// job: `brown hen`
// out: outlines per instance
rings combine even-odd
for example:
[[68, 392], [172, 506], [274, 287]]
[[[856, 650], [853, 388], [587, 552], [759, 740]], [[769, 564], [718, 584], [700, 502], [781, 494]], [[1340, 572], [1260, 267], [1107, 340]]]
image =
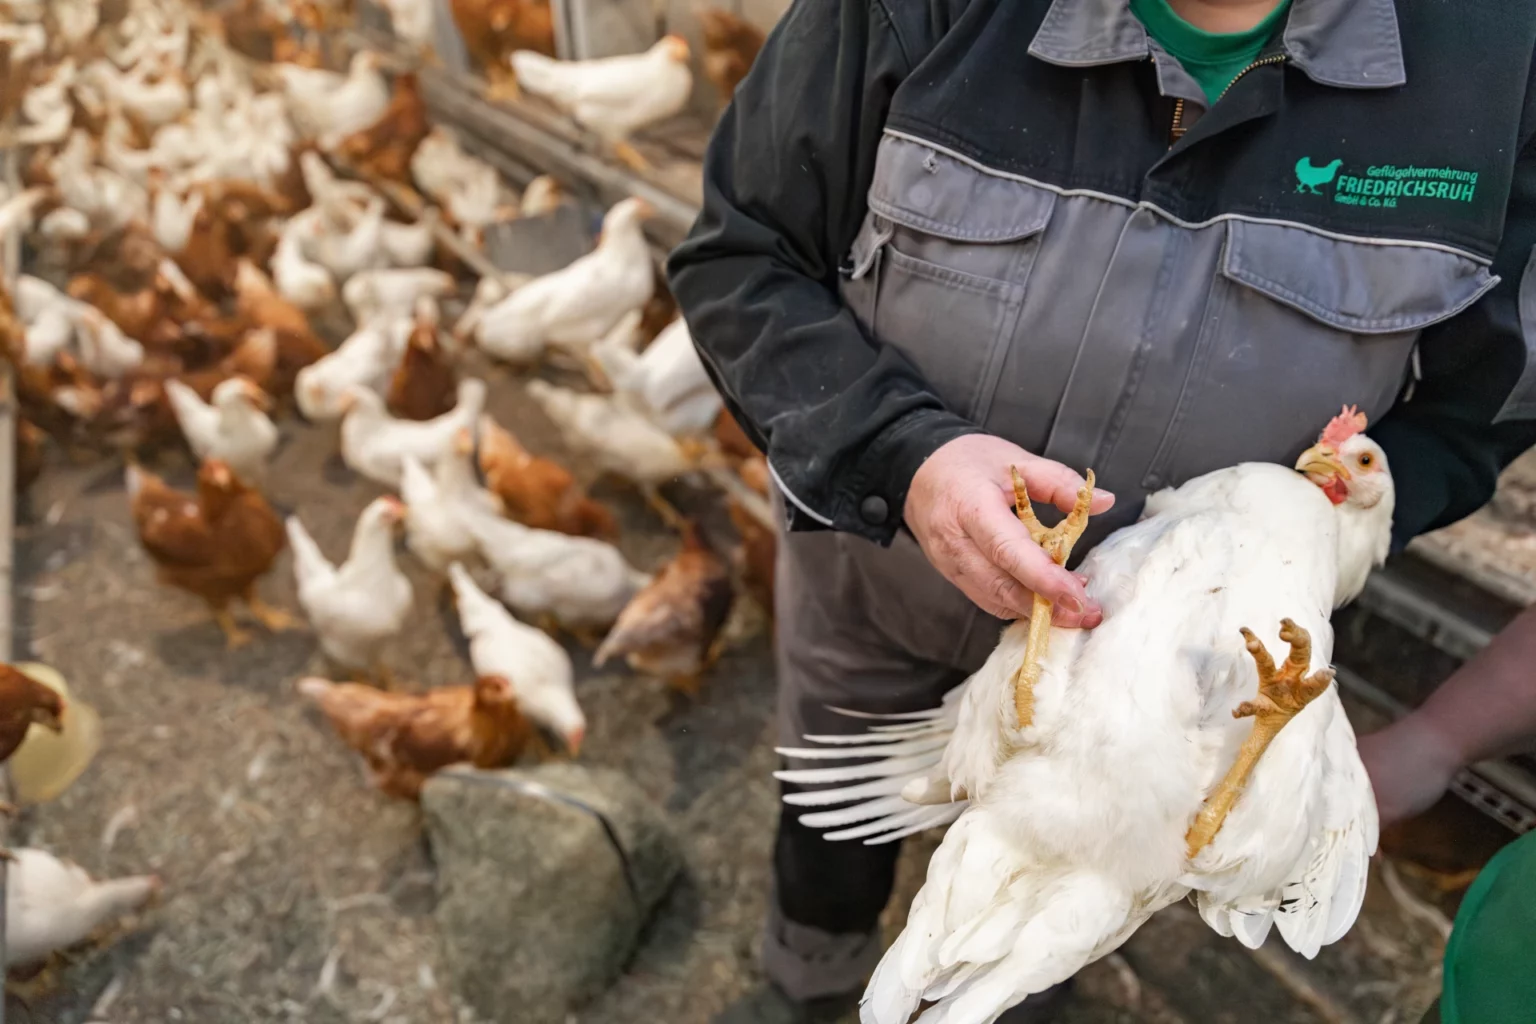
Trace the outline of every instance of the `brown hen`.
[[417, 147], [430, 130], [426, 107], [420, 93], [416, 74], [407, 72], [396, 77], [390, 102], [380, 119], [370, 126], [347, 137], [340, 145], [339, 154], [370, 177], [380, 177], [408, 186], [412, 185], [410, 162]]
[[733, 555], [735, 565], [747, 589], [763, 608], [771, 612], [774, 606], [776, 550], [777, 535], [736, 500], [728, 500], [729, 516], [740, 538], [740, 546]]
[[112, 322], [130, 337], [148, 344], [152, 331], [164, 316], [160, 292], [152, 286], [128, 293], [118, 291], [101, 273], [87, 272], [74, 275], [68, 283], [68, 294], [97, 308]]
[[718, 8], [708, 8], [700, 12], [705, 47], [703, 61], [704, 74], [719, 92], [722, 102], [728, 102], [739, 84], [746, 77], [765, 41], [765, 34], [760, 28], [734, 14]]
[[428, 298], [417, 308], [414, 326], [408, 340], [405, 353], [392, 378], [387, 398], [388, 410], [397, 417], [420, 421], [434, 418], [453, 409], [457, 402], [457, 378], [452, 360], [443, 346], [438, 328], [435, 304]]
[[[57, 733], [62, 731], [66, 702], [56, 691], [7, 664], [0, 664], [0, 763], [8, 761], [21, 745], [32, 725], [37, 724]], [[0, 813], [14, 814], [16, 809], [14, 805], [0, 800]], [[0, 849], [0, 859], [11, 860], [9, 851]]]
[[623, 656], [632, 669], [667, 679], [676, 689], [695, 694], [701, 673], [712, 663], [717, 653], [716, 642], [730, 611], [733, 595], [728, 567], [702, 540], [695, 525], [685, 525], [682, 550], [626, 606], [594, 656], [594, 663], [600, 666], [613, 656]]
[[17, 494], [24, 494], [41, 474], [44, 464], [44, 439], [46, 435], [42, 429], [24, 417], [17, 416], [15, 423], [15, 475], [14, 486]]
[[732, 415], [728, 409], [722, 409], [715, 421], [714, 438], [723, 453], [737, 460], [751, 459], [761, 454], [755, 445]]
[[234, 278], [237, 312], [255, 326], [302, 334], [311, 331], [307, 315], [298, 307], [281, 296], [277, 291], [271, 279], [250, 260], [241, 258], [236, 264]]
[[387, 795], [416, 800], [427, 777], [452, 764], [466, 762], [485, 769], [509, 766], [521, 756], [534, 733], [519, 709], [511, 682], [500, 676], [479, 677], [473, 686], [441, 687], [419, 695], [384, 691], [364, 684], [332, 682], [314, 677], [299, 680], [298, 690], [318, 704], [343, 742], [363, 756], [376, 785]]
[[244, 600], [253, 616], [269, 629], [280, 630], [296, 625], [292, 616], [261, 601], [256, 592], [256, 581], [269, 570], [287, 542], [282, 521], [260, 493], [242, 483], [223, 461], [206, 460], [199, 470], [196, 495], [172, 490], [162, 479], [132, 464], [127, 469], [127, 488], [140, 541], [156, 564], [158, 580], [196, 595], [207, 603], [233, 649], [251, 638], [235, 624], [229, 606], [237, 598]]
[[533, 50], [550, 57], [556, 56], [553, 13], [550, 0], [450, 0], [452, 15], [472, 59], [495, 89], [515, 92], [515, 81], [507, 59], [512, 52], [521, 49]]
[[489, 489], [502, 500], [508, 516], [530, 527], [556, 531], [576, 536], [613, 537], [618, 530], [612, 513], [585, 494], [571, 473], [558, 463], [534, 455], [521, 446], [515, 437], [488, 417], [482, 417], [478, 462]]

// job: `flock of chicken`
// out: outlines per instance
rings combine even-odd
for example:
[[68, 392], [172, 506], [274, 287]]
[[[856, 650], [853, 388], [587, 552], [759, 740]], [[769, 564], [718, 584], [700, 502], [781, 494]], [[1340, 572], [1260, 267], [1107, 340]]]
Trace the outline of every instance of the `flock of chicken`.
[[[519, 196], [447, 130], [430, 126], [414, 73], [386, 77], [379, 54], [358, 52], [344, 72], [317, 67], [312, 35], [336, 24], [337, 11], [300, 0], [252, 0], [216, 17], [177, 0], [131, 0], [109, 15], [98, 0], [0, 0], [0, 55], [6, 59], [0, 144], [17, 155], [21, 188], [0, 190], [0, 240], [24, 255], [0, 289], [0, 342], [18, 393], [17, 485], [26, 488], [44, 467], [46, 442], [123, 453], [131, 516], [160, 581], [204, 600], [233, 648], [252, 639], [233, 614], [238, 603], [269, 630], [299, 626], [299, 618], [261, 602], [256, 586], [290, 547], [303, 615], [343, 683], [312, 677], [298, 682], [389, 795], [415, 797], [429, 774], [453, 762], [502, 767], [545, 738], [575, 755], [587, 729], [567, 650], [549, 634], [559, 628], [596, 645], [597, 664], [615, 657], [691, 692], [716, 654], [738, 582], [771, 588], [772, 535], [742, 502], [767, 493], [767, 466], [723, 410], [660, 278], [643, 230], [649, 206], [631, 198], [608, 210], [594, 250], [558, 272], [531, 279], [497, 271], [469, 280], [485, 230], [512, 218], [541, 216], [569, 200], [556, 182], [541, 178]], [[639, 570], [613, 544], [617, 523], [564, 466], [530, 452], [486, 413], [487, 383], [461, 374], [471, 349], [525, 369], [554, 360], [588, 375], [592, 391], [530, 380], [525, 392], [589, 468], [633, 482], [683, 539], [679, 554], [653, 574]], [[363, 510], [344, 561], [333, 563], [296, 516], [284, 522], [264, 495], [281, 413], [295, 410], [312, 423], [336, 422], [345, 465], [389, 490]], [[42, 851], [17, 852], [54, 868], [11, 872], [10, 962], [43, 956], [150, 896], [158, 885], [139, 879], [127, 900]], [[474, 682], [415, 694], [394, 685], [380, 650], [412, 621], [413, 588], [397, 562], [395, 535], [403, 528], [407, 551], [450, 586], [472, 659]], [[568, 63], [503, 54], [526, 89], [550, 95], [627, 154], [626, 133], [659, 111], [652, 94], [641, 117], [619, 114], [614, 62]], [[730, 511], [743, 547], [726, 560], [658, 492], [659, 485], [701, 470], [732, 477]], [[76, 880], [42, 899], [41, 918], [75, 907], [70, 927], [30, 946], [21, 936], [45, 875]], [[195, 491], [177, 491], [140, 461], [184, 444], [198, 466]], [[22, 733], [58, 701], [17, 683], [11, 713]], [[686, 47], [669, 39], [625, 69], [681, 67], [687, 93]], [[495, 579], [498, 601], [465, 568]]]

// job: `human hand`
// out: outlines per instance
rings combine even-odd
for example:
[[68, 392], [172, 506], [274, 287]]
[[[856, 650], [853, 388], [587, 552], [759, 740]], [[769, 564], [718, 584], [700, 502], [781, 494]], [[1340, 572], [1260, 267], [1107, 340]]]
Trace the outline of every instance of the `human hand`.
[[[1054, 603], [1053, 621], [1060, 626], [1092, 628], [1102, 622], [1102, 610], [1086, 596], [1083, 579], [1054, 563], [1014, 514], [1010, 467], [1017, 467], [1033, 498], [1070, 511], [1085, 478], [1059, 463], [1032, 455], [1018, 446], [994, 436], [973, 433], [944, 444], [925, 461], [914, 476], [905, 502], [904, 519], [931, 563], [985, 612], [1007, 620], [1028, 616], [1036, 592]], [[1113, 494], [1096, 489], [1090, 512], [1103, 512], [1113, 505]]]
[[1433, 806], [1445, 793], [1462, 760], [1452, 744], [1431, 727], [1410, 714], [1397, 722], [1358, 740], [1358, 749], [1371, 781], [1377, 804], [1380, 821], [1383, 826], [1417, 815]]

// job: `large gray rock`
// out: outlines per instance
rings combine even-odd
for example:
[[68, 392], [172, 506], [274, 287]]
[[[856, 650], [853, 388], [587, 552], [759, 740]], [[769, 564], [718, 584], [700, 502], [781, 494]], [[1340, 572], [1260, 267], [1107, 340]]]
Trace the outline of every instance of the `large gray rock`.
[[681, 855], [659, 809], [622, 773], [556, 763], [531, 769], [484, 772], [454, 769], [427, 782], [422, 802], [438, 874], [437, 916], [455, 989], [482, 1019], [502, 1024], [555, 1024], [613, 982], [633, 952], [644, 924], [679, 872]]

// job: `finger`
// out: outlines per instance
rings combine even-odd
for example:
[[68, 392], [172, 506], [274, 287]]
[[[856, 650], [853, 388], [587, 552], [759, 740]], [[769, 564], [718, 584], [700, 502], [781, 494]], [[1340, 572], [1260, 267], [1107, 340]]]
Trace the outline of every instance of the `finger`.
[[[1054, 505], [1064, 512], [1069, 512], [1074, 506], [1078, 492], [1086, 483], [1086, 479], [1071, 469], [1053, 460], [1032, 456], [1018, 466], [1025, 478], [1031, 498], [1036, 501]], [[1090, 507], [1090, 514], [1099, 514], [1111, 508], [1115, 499], [1112, 493], [1101, 488], [1095, 488], [1093, 501]], [[1008, 488], [1011, 495], [1011, 480]]]
[[980, 551], [974, 550], [955, 564], [951, 579], [971, 601], [996, 618], [1011, 620], [1027, 617], [1033, 605], [1033, 595], [1011, 577], [988, 562]]
[[1009, 511], [987, 504], [972, 510], [961, 522], [980, 552], [992, 565], [1006, 573], [1031, 593], [1038, 593], [1056, 606], [1058, 612], [1052, 620], [1064, 625], [1077, 625], [1083, 617], [1097, 609], [1088, 597], [1081, 578], [1055, 564]]

